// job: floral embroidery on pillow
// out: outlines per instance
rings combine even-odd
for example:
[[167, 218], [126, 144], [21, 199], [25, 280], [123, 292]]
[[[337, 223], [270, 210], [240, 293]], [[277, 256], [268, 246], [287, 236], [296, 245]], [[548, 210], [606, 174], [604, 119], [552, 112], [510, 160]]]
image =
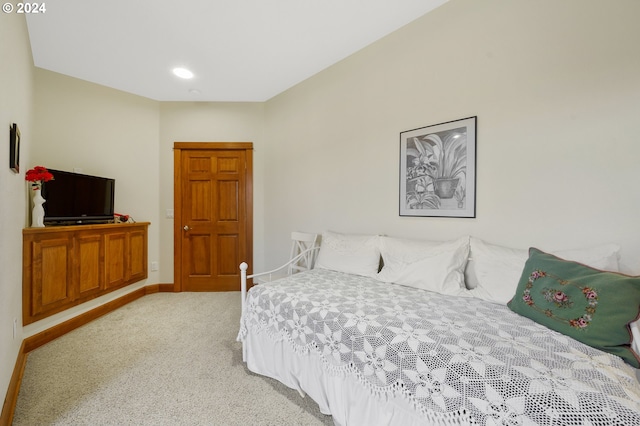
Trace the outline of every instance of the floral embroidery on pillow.
[[[523, 292], [522, 299], [529, 307], [543, 313], [549, 317], [578, 329], [586, 329], [592, 321], [595, 314], [598, 302], [598, 293], [596, 289], [586, 286], [582, 286], [577, 283], [570, 280], [565, 280], [557, 276], [541, 270], [534, 270], [530, 275], [527, 283]], [[553, 305], [558, 309], [543, 309], [536, 305], [531, 293], [534, 288], [534, 283], [541, 278], [546, 277], [553, 279], [562, 286], [570, 286], [580, 289], [585, 299], [586, 303], [584, 314], [578, 318], [566, 319], [559, 315], [557, 310], [571, 308], [574, 304], [572, 297], [564, 291], [556, 288], [543, 288], [540, 292], [545, 300]]]
[[553, 303], [559, 308], [570, 308], [573, 306], [573, 302], [567, 294], [560, 290], [554, 289], [546, 289], [542, 293], [544, 297], [548, 302]]

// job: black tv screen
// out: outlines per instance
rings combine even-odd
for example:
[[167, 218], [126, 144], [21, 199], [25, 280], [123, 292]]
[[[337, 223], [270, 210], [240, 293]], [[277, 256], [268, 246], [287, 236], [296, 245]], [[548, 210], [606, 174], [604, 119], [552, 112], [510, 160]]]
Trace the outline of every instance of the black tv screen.
[[42, 195], [46, 201], [44, 205], [45, 215], [44, 222], [48, 225], [57, 224], [106, 223], [114, 220], [114, 197], [115, 179], [93, 176], [52, 169], [48, 169], [55, 178], [42, 186]]

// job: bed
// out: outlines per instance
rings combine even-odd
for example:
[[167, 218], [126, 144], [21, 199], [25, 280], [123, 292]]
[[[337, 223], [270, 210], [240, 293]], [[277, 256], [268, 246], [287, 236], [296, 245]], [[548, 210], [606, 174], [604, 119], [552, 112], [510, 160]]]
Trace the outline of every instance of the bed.
[[[473, 240], [468, 237], [444, 243], [325, 233], [315, 269], [257, 285], [247, 291], [243, 279], [242, 316], [238, 338], [243, 344], [243, 358], [251, 371], [274, 378], [318, 402], [321, 412], [332, 416], [337, 425], [640, 425], [640, 384], [636, 375], [640, 360], [634, 346], [630, 324], [637, 319], [640, 306], [640, 284], [637, 278], [597, 269], [600, 280], [627, 279], [614, 284], [619, 288], [631, 287], [622, 297], [629, 309], [605, 314], [604, 302], [609, 296], [602, 281], [593, 281], [594, 268], [533, 249], [529, 254], [510, 303], [520, 300], [523, 308], [491, 300], [497, 296], [486, 288], [481, 266], [475, 276], [477, 293], [468, 289], [465, 274]], [[543, 320], [534, 316], [549, 297], [553, 306], [568, 305], [567, 299], [552, 299], [557, 295], [536, 286], [545, 281], [555, 283], [559, 268], [566, 268], [582, 285], [573, 285], [571, 280], [560, 280], [565, 297], [572, 297], [571, 286], [585, 299], [590, 321], [586, 326], [560, 318], [559, 313], [542, 310]], [[599, 327], [597, 320], [605, 317], [627, 322], [612, 332], [623, 344], [595, 347], [578, 340]], [[551, 320], [582, 333], [575, 338], [546, 321]], [[610, 257], [597, 254], [596, 258], [610, 261]], [[538, 273], [524, 273], [528, 267]], [[593, 303], [595, 291], [599, 305]], [[475, 241], [479, 253], [481, 241]], [[588, 271], [588, 279], [579, 274]], [[385, 265], [380, 269], [380, 255]]]

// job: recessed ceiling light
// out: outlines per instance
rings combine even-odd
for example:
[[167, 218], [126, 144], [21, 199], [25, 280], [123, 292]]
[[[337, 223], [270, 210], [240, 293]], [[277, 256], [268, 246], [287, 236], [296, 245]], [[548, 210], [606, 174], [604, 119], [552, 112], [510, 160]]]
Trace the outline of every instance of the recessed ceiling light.
[[185, 68], [173, 68], [173, 73], [177, 76], [184, 79], [189, 79], [193, 77], [194, 75], [191, 71]]

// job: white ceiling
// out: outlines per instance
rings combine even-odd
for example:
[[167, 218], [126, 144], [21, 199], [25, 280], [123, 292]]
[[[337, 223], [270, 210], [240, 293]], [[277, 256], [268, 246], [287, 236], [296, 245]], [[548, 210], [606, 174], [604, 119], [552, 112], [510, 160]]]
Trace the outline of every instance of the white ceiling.
[[[137, 0], [61, 0], [46, 2], [46, 13], [26, 15], [35, 66], [160, 101], [265, 101], [414, 20], [448, 0]], [[181, 66], [190, 69], [196, 75], [190, 80], [180, 80], [171, 73], [172, 68]]]

